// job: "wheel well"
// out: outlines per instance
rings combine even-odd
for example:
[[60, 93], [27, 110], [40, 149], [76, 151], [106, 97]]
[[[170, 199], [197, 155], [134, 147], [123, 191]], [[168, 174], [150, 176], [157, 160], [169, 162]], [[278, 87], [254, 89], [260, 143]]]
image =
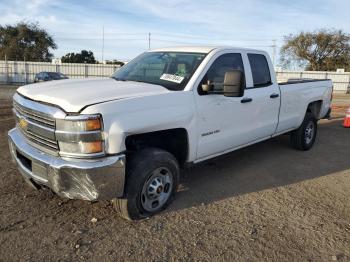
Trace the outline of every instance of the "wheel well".
[[174, 156], [182, 167], [186, 161], [188, 154], [188, 137], [186, 129], [182, 128], [178, 128], [176, 129], [172, 129], [152, 132], [132, 135], [128, 136], [125, 141], [127, 153], [135, 152], [141, 149], [146, 148], [153, 147], [162, 149], [174, 155]]
[[313, 113], [314, 116], [318, 119], [320, 115], [320, 111], [322, 106], [322, 102], [324, 101], [321, 100], [316, 101], [312, 102], [308, 105], [307, 112]]

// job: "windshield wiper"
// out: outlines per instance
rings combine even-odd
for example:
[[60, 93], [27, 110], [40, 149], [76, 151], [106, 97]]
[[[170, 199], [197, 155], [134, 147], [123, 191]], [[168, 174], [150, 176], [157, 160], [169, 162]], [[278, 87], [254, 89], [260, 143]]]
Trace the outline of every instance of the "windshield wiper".
[[152, 83], [140, 80], [132, 79], [127, 79], [115, 77], [110, 77], [116, 80], [116, 81], [120, 81], [127, 82], [125, 81], [132, 82], [136, 82], [148, 84], [155, 85], [161, 85], [157, 83]]
[[116, 80], [117, 81], [127, 81], [125, 79], [116, 77], [110, 77]]

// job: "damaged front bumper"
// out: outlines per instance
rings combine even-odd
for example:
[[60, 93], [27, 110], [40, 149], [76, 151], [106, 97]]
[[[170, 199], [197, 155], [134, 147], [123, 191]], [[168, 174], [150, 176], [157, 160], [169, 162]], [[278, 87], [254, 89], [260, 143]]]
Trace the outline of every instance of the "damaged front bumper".
[[125, 179], [125, 156], [124, 154], [89, 160], [63, 158], [44, 153], [29, 144], [20, 132], [15, 128], [8, 132], [10, 150], [12, 157], [20, 172], [28, 183], [33, 187], [38, 189], [42, 186], [50, 187], [57, 195], [72, 199], [79, 199], [92, 201], [99, 200], [110, 200], [123, 196]]

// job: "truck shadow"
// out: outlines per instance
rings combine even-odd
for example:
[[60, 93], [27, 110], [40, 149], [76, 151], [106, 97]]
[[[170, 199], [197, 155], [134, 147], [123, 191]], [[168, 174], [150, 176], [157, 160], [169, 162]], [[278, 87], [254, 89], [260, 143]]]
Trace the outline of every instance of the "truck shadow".
[[251, 146], [199, 164], [183, 171], [180, 188], [175, 200], [169, 208], [169, 212], [179, 210], [210, 203], [237, 196], [288, 185], [328, 175], [333, 175], [337, 172], [350, 169], [349, 153], [350, 151], [350, 130], [346, 129], [341, 126], [341, 120], [337, 119], [331, 121], [323, 120], [319, 126], [319, 131], [316, 143], [311, 151], [303, 152], [292, 149], [289, 145], [289, 136], [285, 135]]

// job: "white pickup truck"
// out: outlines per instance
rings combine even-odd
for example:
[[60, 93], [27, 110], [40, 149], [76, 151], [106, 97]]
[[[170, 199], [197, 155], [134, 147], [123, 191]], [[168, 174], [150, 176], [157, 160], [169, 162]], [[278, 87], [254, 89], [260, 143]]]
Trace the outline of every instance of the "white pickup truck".
[[174, 196], [179, 182], [180, 168], [192, 163], [197, 163], [285, 133], [290, 133], [291, 143], [297, 149], [308, 150], [313, 146], [317, 132], [317, 121], [330, 115], [332, 82], [327, 80], [303, 80], [278, 84], [272, 64], [266, 52], [257, 50], [222, 47], [177, 47], [147, 51], [124, 66], [109, 78], [66, 80], [27, 85], [19, 88], [13, 99], [16, 127], [9, 132], [9, 142], [11, 154], [25, 180], [35, 188], [48, 187], [60, 196], [74, 199], [95, 200], [111, 200], [114, 206], [126, 219], [139, 219], [150, 216], [164, 209]]

